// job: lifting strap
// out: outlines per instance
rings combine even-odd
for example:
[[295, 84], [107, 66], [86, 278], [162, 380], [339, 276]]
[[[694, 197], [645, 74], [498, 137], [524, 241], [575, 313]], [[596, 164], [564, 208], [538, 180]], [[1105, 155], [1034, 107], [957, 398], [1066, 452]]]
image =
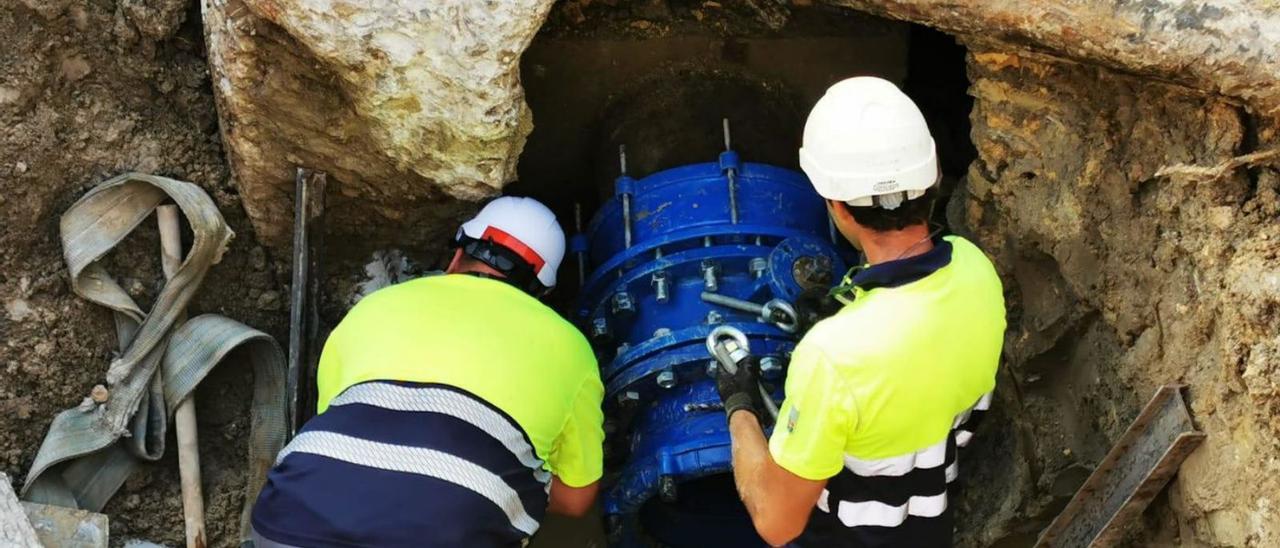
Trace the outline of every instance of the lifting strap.
[[[249, 513], [275, 457], [286, 442], [285, 359], [277, 343], [268, 335], [224, 316], [204, 314], [177, 325], [210, 267], [219, 261], [233, 235], [210, 197], [195, 184], [149, 175], [129, 172], [99, 184], [69, 208], [60, 221], [61, 240], [74, 292], [83, 298], [112, 310], [123, 353], [109, 365], [105, 378], [109, 396], [102, 404], [88, 397], [79, 405], [55, 416], [22, 489], [26, 500], [99, 512], [142, 460], [157, 461], [163, 454], [169, 417], [214, 367], [236, 348], [253, 369], [254, 382], [244, 507], [241, 517], [241, 540], [249, 540]], [[194, 243], [174, 276], [163, 286], [149, 314], [145, 313], [99, 262], [167, 199], [172, 199], [187, 218], [194, 236]]]

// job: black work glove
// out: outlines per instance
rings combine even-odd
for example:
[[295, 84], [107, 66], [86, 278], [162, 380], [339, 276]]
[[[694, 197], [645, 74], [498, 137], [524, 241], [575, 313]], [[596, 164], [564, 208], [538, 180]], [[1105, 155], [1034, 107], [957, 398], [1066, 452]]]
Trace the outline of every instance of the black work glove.
[[739, 410], [750, 411], [759, 421], [764, 415], [765, 407], [759, 387], [759, 357], [751, 356], [739, 364], [736, 373], [730, 374], [721, 364], [717, 364], [716, 375], [716, 386], [725, 410], [726, 417], [731, 417], [733, 413]]
[[816, 287], [804, 291], [798, 295], [793, 305], [797, 315], [797, 334], [802, 335], [818, 322], [838, 312], [843, 305], [829, 295], [829, 289], [822, 287]]

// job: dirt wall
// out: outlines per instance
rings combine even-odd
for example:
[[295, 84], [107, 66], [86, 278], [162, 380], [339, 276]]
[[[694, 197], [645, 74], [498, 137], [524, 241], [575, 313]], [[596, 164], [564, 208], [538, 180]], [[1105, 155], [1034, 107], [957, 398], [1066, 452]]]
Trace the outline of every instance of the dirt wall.
[[1003, 417], [984, 456], [996, 461], [975, 463], [986, 471], [971, 480], [966, 509], [973, 525], [961, 533], [972, 547], [1023, 539], [1054, 515], [1160, 384], [1185, 383], [1194, 417], [1209, 438], [1186, 462], [1168, 494], [1156, 501], [1134, 539], [1141, 545], [1274, 546], [1280, 543], [1280, 512], [1275, 499], [1280, 487], [1274, 456], [1280, 448], [1274, 417], [1280, 398], [1275, 357], [1280, 346], [1275, 327], [1280, 303], [1280, 258], [1277, 253], [1280, 177], [1272, 167], [1226, 170], [1221, 177], [1161, 176], [1160, 169], [1181, 164], [1213, 166], [1275, 143], [1273, 129], [1252, 119], [1242, 108], [1193, 90], [1001, 46], [972, 43], [969, 70], [975, 102], [972, 137], [979, 154], [949, 211], [952, 224], [977, 239], [995, 258], [1009, 295], [1010, 323], [999, 390]]
[[[237, 235], [222, 263], [214, 267], [190, 311], [219, 312], [279, 336], [285, 333], [287, 272], [256, 243], [225, 165], [203, 52], [203, 40], [196, 4], [178, 0], [106, 2], [41, 2], [0, 4], [0, 202], [0, 412], [0, 469], [20, 485], [54, 413], [78, 403], [102, 377], [116, 347], [111, 315], [70, 293], [56, 228], [60, 214], [91, 186], [121, 172], [136, 170], [192, 181], [210, 193]], [[196, 394], [211, 546], [237, 545], [237, 516], [241, 505], [251, 379], [247, 368], [224, 364]], [[115, 542], [137, 537], [180, 546], [183, 531], [176, 460], [172, 451], [131, 478], [107, 507]], [[158, 239], [152, 220], [107, 260], [110, 270], [135, 297], [148, 304], [160, 286]]]

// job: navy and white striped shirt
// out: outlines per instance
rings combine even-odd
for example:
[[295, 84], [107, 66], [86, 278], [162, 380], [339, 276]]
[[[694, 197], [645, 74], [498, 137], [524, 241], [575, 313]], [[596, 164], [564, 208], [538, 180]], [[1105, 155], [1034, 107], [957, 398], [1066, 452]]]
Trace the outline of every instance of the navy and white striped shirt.
[[280, 454], [254, 509], [252, 526], [262, 536], [282, 544], [311, 547], [398, 546], [518, 546], [536, 531], [546, 509], [550, 478], [527, 436], [515, 421], [500, 410], [456, 387], [410, 383], [368, 382], [351, 387], [335, 398], [326, 412], [313, 418]]

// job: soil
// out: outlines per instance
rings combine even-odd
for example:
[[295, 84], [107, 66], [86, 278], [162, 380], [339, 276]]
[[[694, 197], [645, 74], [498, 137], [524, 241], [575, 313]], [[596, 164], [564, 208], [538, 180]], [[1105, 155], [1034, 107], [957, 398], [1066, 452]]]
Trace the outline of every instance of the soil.
[[[58, 236], [58, 218], [65, 209], [96, 183], [126, 171], [141, 171], [198, 183], [211, 195], [237, 235], [223, 261], [212, 270], [189, 312], [218, 312], [281, 337], [287, 329], [287, 269], [256, 244], [224, 162], [206, 69], [197, 3], [178, 1], [39, 3], [39, 11], [13, 1], [0, 6], [0, 31], [6, 43], [0, 50], [0, 248], [0, 371], [0, 469], [20, 485], [54, 414], [78, 403], [103, 376], [117, 345], [110, 313], [80, 300], [69, 288]], [[202, 465], [210, 546], [238, 545], [238, 514], [241, 508], [251, 374], [232, 359], [213, 373], [197, 392]], [[172, 451], [162, 461], [144, 466], [107, 505], [114, 542], [140, 537], [169, 545], [181, 545], [183, 532], [176, 460]], [[155, 221], [145, 224], [106, 260], [109, 269], [139, 301], [148, 304], [161, 285]]]
[[1280, 446], [1276, 427], [1275, 324], [1279, 297], [1276, 218], [1280, 213], [1280, 175], [1270, 166], [1223, 170], [1220, 176], [1162, 175], [1160, 169], [1183, 164], [1212, 167], [1276, 140], [1271, 126], [1228, 100], [1095, 67], [979, 42], [970, 45], [973, 140], [979, 155], [949, 208], [952, 225], [973, 237], [993, 256], [1004, 281], [1010, 310], [1003, 375], [998, 386], [1001, 414], [975, 466], [982, 494], [965, 499], [968, 522], [960, 526], [968, 546], [1011, 542], [1044, 525], [1068, 499], [1161, 384], [1185, 384], [1192, 415], [1209, 437], [1186, 461], [1168, 493], [1153, 504], [1131, 541], [1143, 545], [1273, 546], [1280, 542], [1280, 518], [1272, 498], [1280, 484], [1270, 461]]

